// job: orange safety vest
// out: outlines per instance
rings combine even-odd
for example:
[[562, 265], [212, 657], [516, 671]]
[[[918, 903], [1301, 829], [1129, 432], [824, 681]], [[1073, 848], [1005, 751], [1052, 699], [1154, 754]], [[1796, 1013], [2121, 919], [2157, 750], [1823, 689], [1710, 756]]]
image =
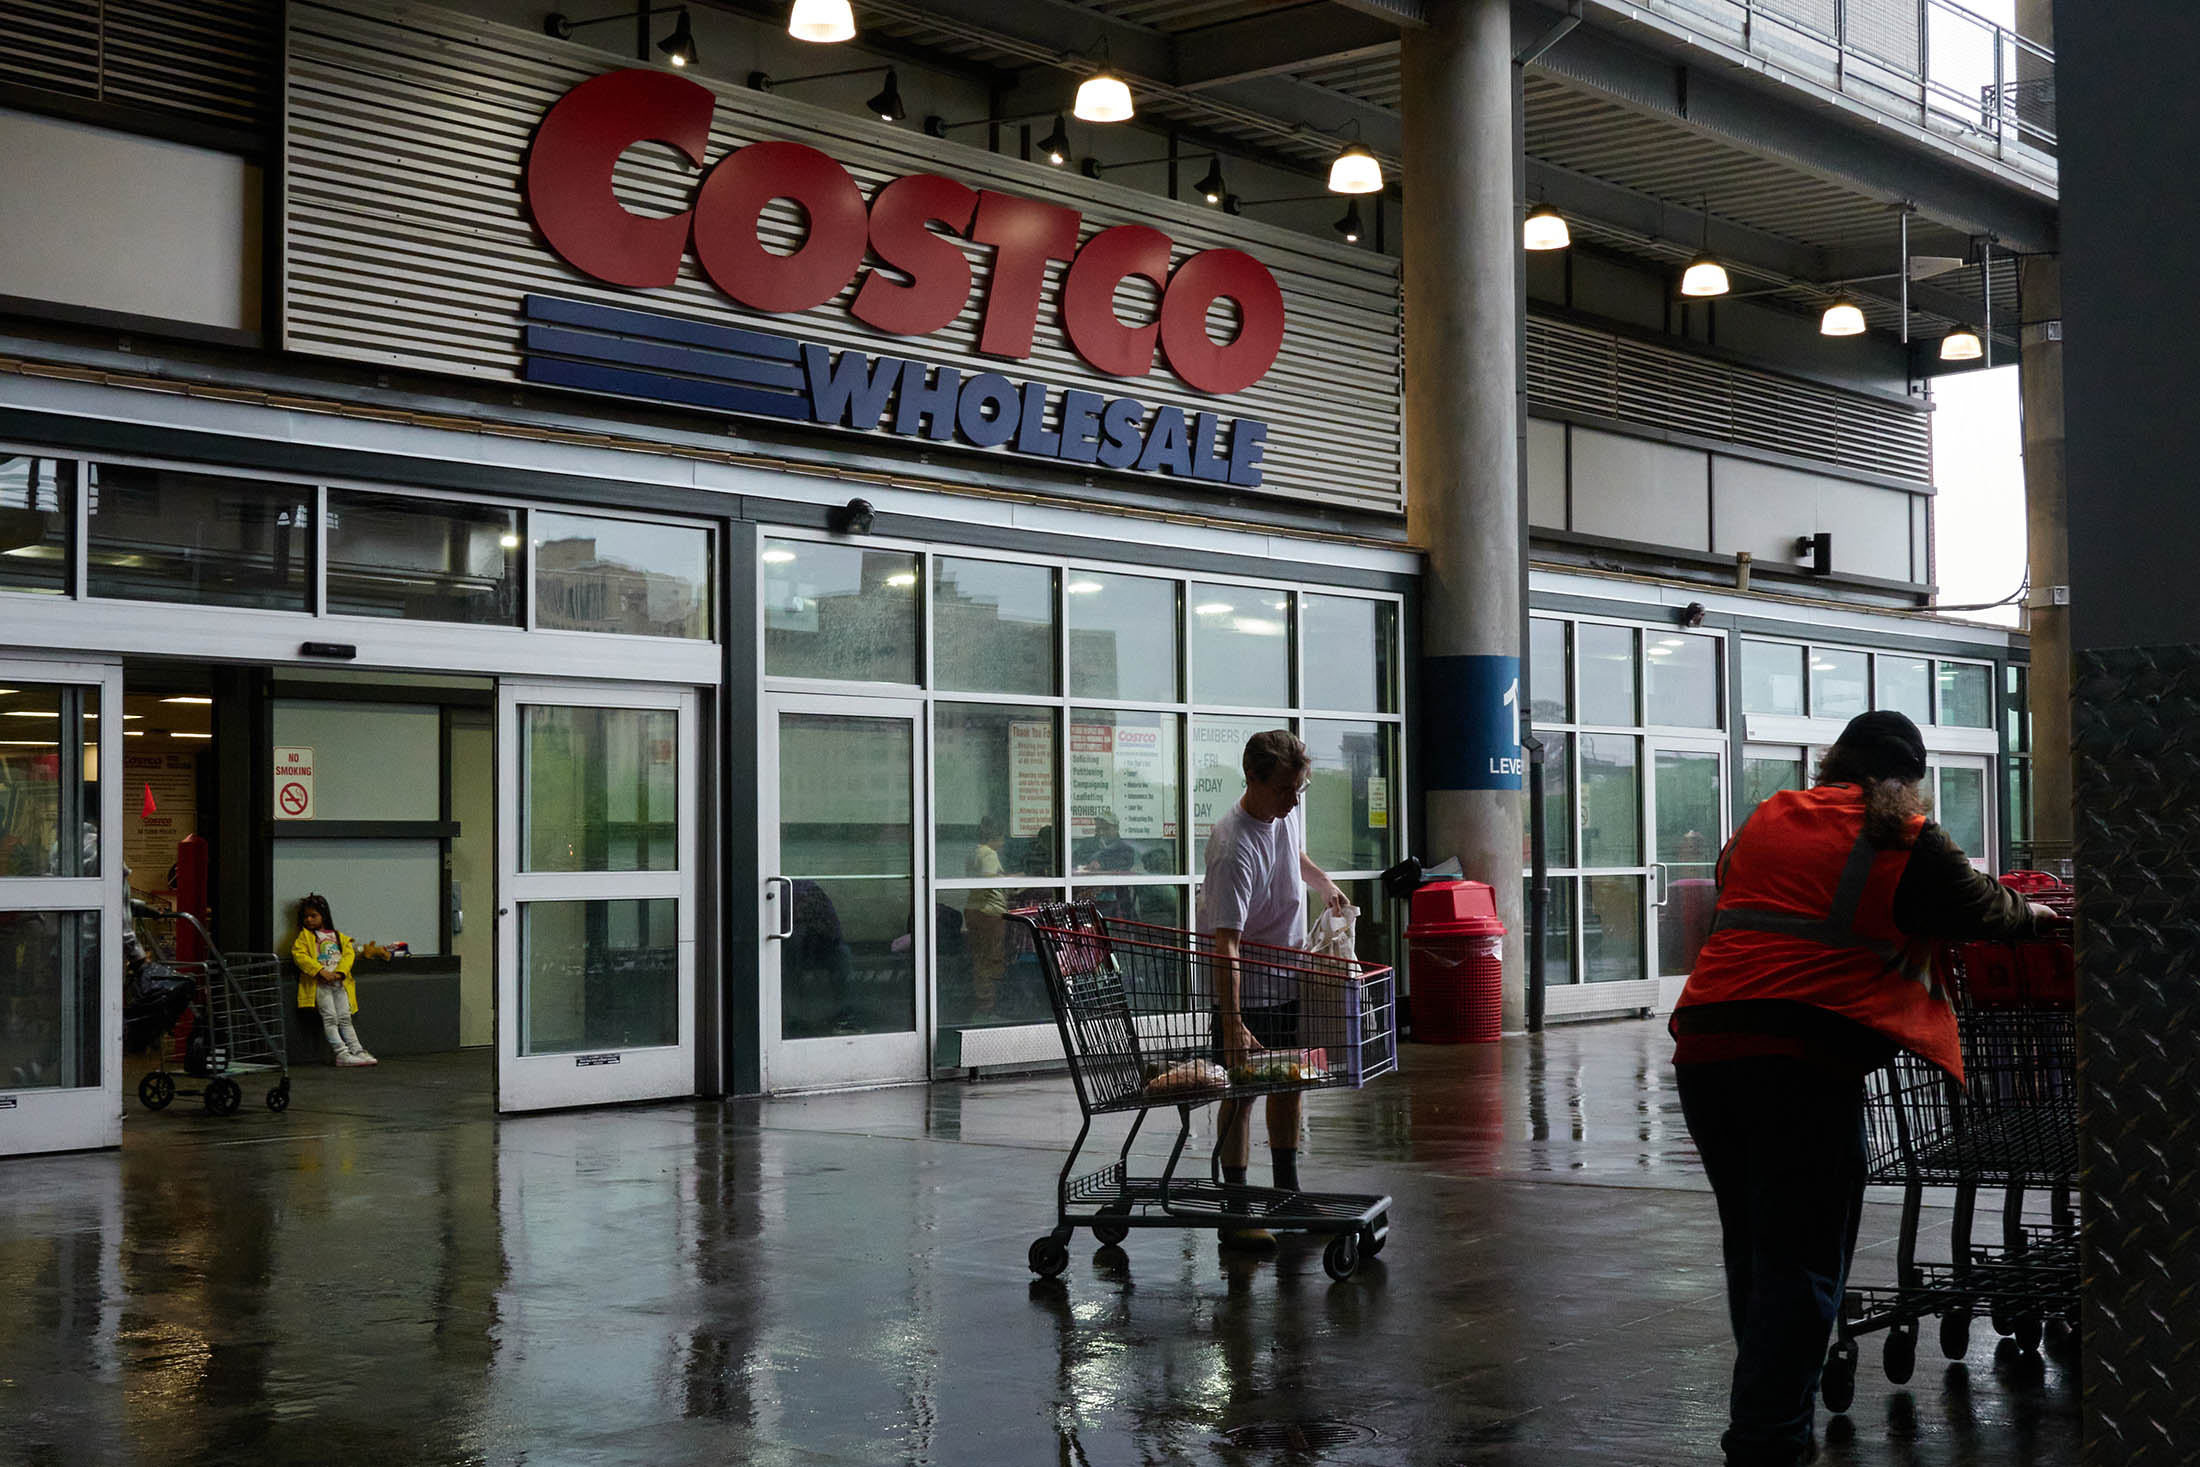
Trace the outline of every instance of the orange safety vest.
[[[1729, 842], [1719, 862], [1719, 897], [1712, 927], [1676, 1007], [1760, 999], [1807, 1003], [1860, 1023], [1961, 1080], [1962, 1062], [1955, 1013], [1932, 973], [1930, 941], [1907, 936], [1894, 925], [1892, 900], [1911, 855], [1910, 848], [1878, 849], [1865, 839], [1863, 793], [1853, 786], [1831, 785], [1776, 794], [1764, 801]], [[1915, 816], [1908, 833], [1913, 841], [1925, 821]]]

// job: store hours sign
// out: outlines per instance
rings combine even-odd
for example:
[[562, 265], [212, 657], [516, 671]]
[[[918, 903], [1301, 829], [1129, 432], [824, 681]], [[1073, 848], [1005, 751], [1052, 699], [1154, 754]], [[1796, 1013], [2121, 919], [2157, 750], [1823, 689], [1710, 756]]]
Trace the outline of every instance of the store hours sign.
[[[978, 353], [1010, 364], [1031, 357], [1051, 266], [1066, 263], [1056, 306], [1068, 344], [1093, 371], [1131, 383], [1162, 365], [1195, 392], [1220, 399], [1257, 383], [1275, 363], [1286, 325], [1282, 292], [1268, 268], [1239, 249], [1201, 249], [1177, 261], [1171, 237], [1145, 224], [1115, 225], [1084, 236], [1080, 210], [924, 173], [884, 182], [867, 202], [848, 171], [821, 150], [789, 140], [758, 141], [730, 151], [705, 172], [688, 208], [660, 219], [629, 212], [613, 192], [613, 169], [627, 148], [651, 140], [674, 146], [701, 168], [716, 100], [708, 87], [664, 72], [625, 69], [582, 82], [550, 108], [535, 136], [523, 177], [527, 204], [545, 243], [578, 271], [607, 283], [643, 290], [672, 286], [689, 255], [729, 300], [764, 315], [810, 312], [855, 286], [850, 314], [887, 336], [924, 338], [956, 322], [979, 295]], [[524, 303], [525, 378], [542, 383], [971, 446], [1123, 470], [1258, 488], [1267, 424], [1257, 420], [1074, 387], [1003, 371], [967, 372], [914, 351], [843, 350], [779, 333], [533, 294]], [[791, 254], [768, 249], [759, 232], [765, 209], [781, 199], [800, 206], [808, 229]], [[1134, 278], [1160, 292], [1155, 320], [1125, 323], [1114, 307], [1118, 288]], [[1211, 308], [1227, 300], [1239, 321], [1230, 341], [1215, 342], [1207, 326]], [[980, 287], [964, 242], [991, 249], [992, 269]]]

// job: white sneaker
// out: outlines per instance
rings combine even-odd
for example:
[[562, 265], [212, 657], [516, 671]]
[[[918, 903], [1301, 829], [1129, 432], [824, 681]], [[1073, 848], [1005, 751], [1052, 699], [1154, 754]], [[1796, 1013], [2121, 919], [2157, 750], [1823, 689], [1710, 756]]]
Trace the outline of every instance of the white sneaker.
[[361, 1047], [352, 1051], [352, 1058], [357, 1065], [370, 1067], [379, 1064], [378, 1059]]
[[334, 1058], [334, 1064], [338, 1067], [363, 1067], [377, 1063], [362, 1053], [338, 1052]]

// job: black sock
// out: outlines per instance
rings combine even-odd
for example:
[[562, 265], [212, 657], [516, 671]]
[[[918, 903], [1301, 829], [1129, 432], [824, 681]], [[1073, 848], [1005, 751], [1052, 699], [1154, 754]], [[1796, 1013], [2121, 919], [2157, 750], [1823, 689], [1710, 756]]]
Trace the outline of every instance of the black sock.
[[1223, 1166], [1222, 1173], [1224, 1183], [1231, 1185], [1245, 1185], [1248, 1179], [1248, 1168], [1244, 1166]]
[[1280, 1189], [1296, 1192], [1299, 1188], [1297, 1172], [1297, 1151], [1290, 1149], [1271, 1149], [1274, 1183]]

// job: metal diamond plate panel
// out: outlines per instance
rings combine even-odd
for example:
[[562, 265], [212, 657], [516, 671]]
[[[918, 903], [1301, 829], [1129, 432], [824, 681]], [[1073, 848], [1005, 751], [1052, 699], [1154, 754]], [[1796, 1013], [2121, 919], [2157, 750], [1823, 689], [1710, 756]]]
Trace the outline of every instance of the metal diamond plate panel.
[[2191, 1041], [2191, 1015], [2200, 996], [2200, 687], [2200, 646], [2176, 646], [2092, 652], [2079, 658], [2073, 710], [2076, 753], [2076, 856], [2080, 880], [2080, 1060], [2084, 1206], [2085, 1462], [2090, 1467], [2164, 1467], [2191, 1462], [2200, 1431], [2200, 1358], [2191, 1323], [2200, 1285], [2200, 1055]]

